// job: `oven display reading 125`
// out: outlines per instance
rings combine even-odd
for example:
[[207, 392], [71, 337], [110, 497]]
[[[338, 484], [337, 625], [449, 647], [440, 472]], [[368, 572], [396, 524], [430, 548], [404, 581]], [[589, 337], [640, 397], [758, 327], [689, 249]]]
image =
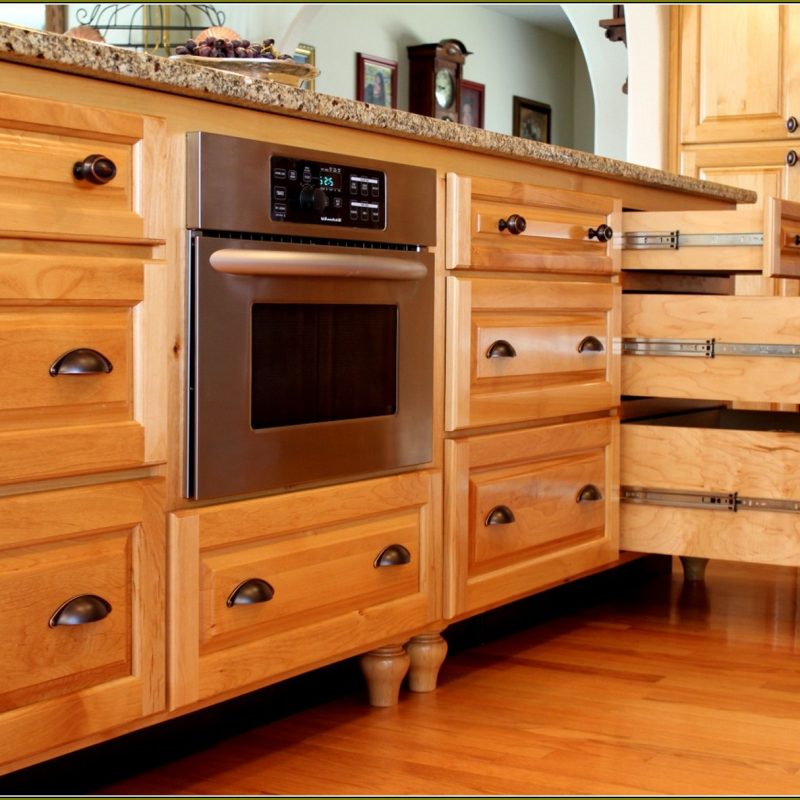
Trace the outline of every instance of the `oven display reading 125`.
[[336, 168], [328, 167], [320, 167], [319, 182], [319, 186], [323, 188], [340, 189], [341, 187], [341, 170]]

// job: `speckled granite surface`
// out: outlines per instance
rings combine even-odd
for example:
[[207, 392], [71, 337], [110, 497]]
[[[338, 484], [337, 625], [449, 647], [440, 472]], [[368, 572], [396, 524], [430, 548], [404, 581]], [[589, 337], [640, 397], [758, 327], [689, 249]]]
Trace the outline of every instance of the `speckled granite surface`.
[[232, 104], [321, 120], [341, 125], [389, 132], [402, 137], [427, 140], [475, 150], [533, 160], [553, 165], [616, 177], [642, 184], [700, 194], [734, 202], [749, 203], [757, 200], [754, 192], [693, 179], [592, 154], [446, 122], [402, 111], [396, 111], [351, 100], [294, 88], [280, 83], [248, 77], [156, 56], [144, 55], [122, 48], [21, 28], [0, 23], [0, 58], [32, 64], [42, 67]]

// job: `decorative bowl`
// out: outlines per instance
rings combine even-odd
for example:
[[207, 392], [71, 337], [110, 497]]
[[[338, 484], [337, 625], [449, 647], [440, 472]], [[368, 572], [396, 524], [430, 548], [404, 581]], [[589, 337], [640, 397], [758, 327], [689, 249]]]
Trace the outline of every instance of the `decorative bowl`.
[[240, 58], [219, 58], [188, 55], [172, 55], [170, 59], [245, 75], [253, 78], [271, 80], [293, 86], [299, 87], [303, 81], [315, 78], [320, 74], [320, 70], [313, 65], [298, 63], [288, 59]]

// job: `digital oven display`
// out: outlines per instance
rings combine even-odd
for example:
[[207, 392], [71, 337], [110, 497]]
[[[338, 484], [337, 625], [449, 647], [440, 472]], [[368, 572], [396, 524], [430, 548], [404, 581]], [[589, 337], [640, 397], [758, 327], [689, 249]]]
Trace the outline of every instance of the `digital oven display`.
[[386, 174], [382, 171], [306, 159], [272, 155], [270, 159], [270, 219], [277, 222], [299, 223], [378, 230], [386, 230], [386, 209], [387, 187]]

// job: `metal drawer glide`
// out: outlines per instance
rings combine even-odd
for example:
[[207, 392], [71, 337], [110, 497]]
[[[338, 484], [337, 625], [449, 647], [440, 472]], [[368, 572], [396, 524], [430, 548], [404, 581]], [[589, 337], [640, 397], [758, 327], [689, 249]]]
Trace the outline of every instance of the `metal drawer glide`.
[[800, 500], [742, 497], [737, 492], [729, 493], [718, 493], [655, 489], [639, 487], [621, 486], [621, 500], [625, 502], [672, 507], [713, 510], [724, 510], [736, 512], [740, 509], [792, 513], [800, 513]]
[[646, 231], [627, 232], [622, 234], [622, 249], [637, 250], [645, 249], [650, 250], [677, 250], [683, 247], [760, 246], [764, 244], [764, 234], [760, 232], [746, 233], [681, 233], [677, 230], [668, 232]]
[[672, 339], [631, 337], [622, 339], [622, 355], [675, 356], [713, 358], [719, 356], [778, 357], [800, 357], [800, 344], [721, 343], [715, 339]]

